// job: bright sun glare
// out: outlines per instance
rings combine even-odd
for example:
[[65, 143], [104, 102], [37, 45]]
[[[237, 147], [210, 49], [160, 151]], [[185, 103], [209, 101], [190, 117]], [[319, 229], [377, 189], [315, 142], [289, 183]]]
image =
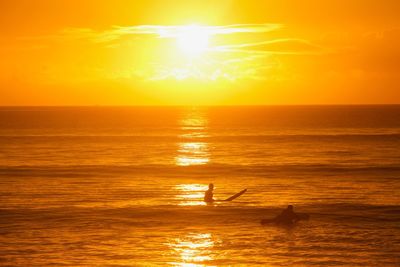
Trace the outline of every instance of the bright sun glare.
[[209, 42], [209, 34], [205, 28], [200, 26], [195, 25], [183, 26], [178, 33], [177, 38], [178, 45], [181, 51], [186, 55], [192, 57], [198, 56], [202, 54], [207, 50]]

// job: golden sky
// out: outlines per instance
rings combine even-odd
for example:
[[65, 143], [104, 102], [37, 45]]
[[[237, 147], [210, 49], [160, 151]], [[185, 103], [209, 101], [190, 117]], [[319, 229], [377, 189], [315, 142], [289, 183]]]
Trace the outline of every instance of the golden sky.
[[297, 0], [262, 0], [258, 1], [212, 0], [162, 0], [158, 1], [102, 0], [9, 0], [0, 2], [0, 105], [192, 105], [197, 104], [218, 105], [303, 104], [391, 104], [400, 102], [400, 1], [338, 0], [325, 1]]

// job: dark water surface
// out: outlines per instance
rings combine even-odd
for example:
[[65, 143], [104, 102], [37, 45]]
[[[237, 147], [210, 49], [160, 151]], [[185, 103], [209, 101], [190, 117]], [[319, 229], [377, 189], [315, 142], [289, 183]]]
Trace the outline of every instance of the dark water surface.
[[[211, 107], [207, 108], [169, 107], [0, 107], [0, 266], [245, 266], [249, 265], [272, 266], [400, 266], [400, 106], [278, 106], [274, 107]], [[312, 218], [291, 228], [259, 225], [260, 219], [273, 217], [288, 204], [293, 204], [296, 211], [309, 213]], [[209, 182], [215, 183], [215, 198], [223, 199], [246, 187], [249, 192], [232, 202], [204, 205], [202, 198]]]

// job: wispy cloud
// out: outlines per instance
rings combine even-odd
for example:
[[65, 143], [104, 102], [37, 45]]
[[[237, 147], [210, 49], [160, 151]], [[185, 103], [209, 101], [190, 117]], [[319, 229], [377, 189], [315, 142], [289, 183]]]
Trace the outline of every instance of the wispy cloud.
[[33, 37], [25, 37], [22, 39], [66, 39], [70, 40], [85, 39], [97, 42], [109, 42], [117, 40], [123, 37], [130, 36], [151, 35], [158, 38], [174, 38], [189, 27], [196, 27], [204, 31], [209, 35], [225, 35], [243, 33], [266, 33], [280, 29], [284, 26], [280, 24], [270, 24], [267, 23], [263, 24], [238, 24], [218, 26], [184, 25], [145, 25], [123, 26], [113, 26], [110, 30], [98, 31], [88, 28], [66, 28], [57, 34]]
[[241, 53], [266, 54], [309, 54], [320, 53], [326, 50], [321, 46], [317, 45], [303, 39], [293, 38], [278, 38], [265, 41], [246, 43], [227, 45], [217, 46], [213, 48], [213, 51], [222, 52], [236, 52]]
[[[107, 30], [98, 31], [88, 28], [66, 28], [56, 34], [43, 36], [31, 37], [24, 37], [23, 40], [31, 40], [44, 39], [56, 41], [87, 41], [95, 43], [103, 43], [110, 45], [117, 43], [124, 38], [138, 38], [142, 37], [165, 38], [175, 38], [180, 35], [182, 31], [188, 30], [188, 27], [195, 27], [205, 32], [210, 36], [216, 36], [242, 34], [260, 34], [273, 32], [282, 29], [285, 25], [274, 23], [263, 23], [261, 24], [237, 24], [213, 26], [193, 25], [145, 25], [123, 26], [114, 26]], [[218, 52], [250, 53], [259, 54], [293, 54], [316, 53], [321, 52], [324, 48], [314, 44], [307, 40], [296, 38], [288, 38], [284, 37], [276, 38], [261, 36], [261, 40], [251, 42], [247, 42], [244, 37], [242, 43], [230, 44], [215, 46], [208, 50]]]
[[214, 26], [207, 26], [193, 25], [189, 26], [175, 25], [168, 26], [162, 25], [147, 25], [125, 26], [115, 26], [110, 30], [97, 33], [101, 36], [106, 37], [104, 40], [111, 39], [113, 38], [106, 38], [111, 36], [115, 38], [130, 35], [153, 35], [160, 38], [174, 38], [178, 36], [181, 32], [189, 27], [196, 27], [206, 32], [210, 35], [221, 35], [243, 33], [264, 33], [269, 32], [280, 29], [284, 26], [280, 24], [232, 24], [234, 25]]
[[[130, 47], [140, 54], [142, 44], [147, 58], [144, 63], [136, 61], [132, 63], [132, 69], [137, 70], [147, 68], [143, 65], [151, 65], [145, 72], [151, 80], [178, 79], [192, 78], [202, 80], [215, 80], [219, 79], [234, 80], [245, 78], [256, 79], [264, 79], [266, 71], [276, 69], [278, 65], [273, 57], [277, 55], [297, 55], [318, 54], [326, 52], [324, 48], [307, 40], [285, 36], [284, 25], [276, 23], [263, 23], [259, 24], [237, 24], [210, 26], [204, 25], [149, 25], [115, 26], [101, 31], [88, 28], [66, 28], [56, 34], [44, 36], [28, 37], [24, 40], [43, 40], [43, 43], [60, 42], [67, 46], [76, 42], [86, 42], [94, 44], [98, 48], [117, 49], [121, 47], [130, 51]], [[197, 30], [217, 41], [209, 45], [203, 62], [197, 62], [195, 67], [191, 62], [187, 63], [178, 57], [173, 60], [163, 57], [163, 53], [157, 50], [149, 53], [146, 47], [148, 38], [154, 43], [159, 44], [170, 39], [176, 39], [187, 31]], [[146, 41], [141, 44], [140, 39]], [[263, 60], [268, 57], [268, 60]]]

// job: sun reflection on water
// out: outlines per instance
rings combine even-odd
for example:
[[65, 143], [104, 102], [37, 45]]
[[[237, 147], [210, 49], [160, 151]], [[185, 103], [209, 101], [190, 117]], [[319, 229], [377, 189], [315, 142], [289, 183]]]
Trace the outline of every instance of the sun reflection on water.
[[176, 159], [176, 164], [180, 166], [201, 165], [205, 164], [209, 162], [208, 154], [208, 150], [207, 143], [201, 142], [190, 142], [186, 143], [180, 143], [179, 145], [178, 154], [179, 154], [177, 158]]
[[179, 136], [182, 141], [178, 143], [177, 155], [175, 159], [176, 165], [181, 166], [203, 165], [209, 163], [209, 147], [207, 142], [202, 141], [203, 138], [207, 136], [206, 132], [207, 128], [207, 121], [205, 115], [196, 109], [191, 109], [190, 111], [186, 112], [182, 119], [179, 122], [180, 128], [182, 132]]
[[179, 184], [181, 185], [176, 185], [176, 188], [179, 193], [176, 197], [180, 202], [178, 205], [185, 206], [206, 205], [207, 204], [203, 201], [204, 193], [208, 187], [208, 185], [204, 184]]
[[213, 266], [208, 264], [209, 262], [213, 260], [212, 253], [215, 243], [211, 234], [209, 233], [191, 233], [182, 238], [177, 238], [173, 240], [168, 245], [174, 253], [177, 253], [180, 259], [180, 262], [171, 262], [170, 264], [174, 266]]

